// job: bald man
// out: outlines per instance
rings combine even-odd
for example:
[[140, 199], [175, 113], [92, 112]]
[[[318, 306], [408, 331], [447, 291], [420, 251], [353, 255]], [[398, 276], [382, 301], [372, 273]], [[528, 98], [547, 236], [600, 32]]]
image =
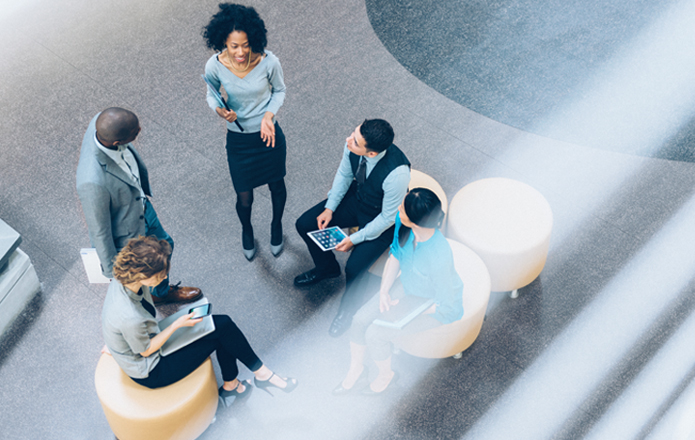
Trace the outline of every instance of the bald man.
[[[173, 241], [160, 224], [156, 213], [148, 198], [151, 194], [147, 168], [132, 144], [141, 130], [136, 114], [124, 109], [113, 107], [105, 110], [94, 117], [90, 123], [84, 136], [76, 176], [77, 190], [86, 219], [91, 243], [95, 247], [100, 260], [103, 274], [109, 278], [113, 278], [112, 270], [114, 257], [125, 245], [129, 239], [142, 235], [152, 235], [168, 241], [173, 249]], [[156, 304], [194, 301], [202, 295], [200, 289], [169, 284], [167, 278], [152, 291]]]

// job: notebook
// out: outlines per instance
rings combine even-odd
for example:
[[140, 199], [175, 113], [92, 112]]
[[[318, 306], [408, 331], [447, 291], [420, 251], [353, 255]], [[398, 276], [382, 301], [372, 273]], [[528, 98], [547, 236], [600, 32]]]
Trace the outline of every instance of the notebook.
[[389, 311], [382, 313], [380, 317], [374, 320], [373, 324], [389, 328], [401, 329], [410, 322], [429, 308], [435, 303], [434, 299], [415, 296], [413, 295], [407, 295], [399, 300], [398, 304], [390, 307]]
[[[212, 316], [208, 315], [199, 323], [191, 327], [183, 327], [176, 330], [164, 344], [161, 348], [161, 355], [166, 356], [213, 332], [215, 328]], [[204, 297], [199, 300], [186, 305], [176, 313], [165, 318], [157, 323], [161, 331], [167, 327], [181, 316], [188, 314], [190, 309], [208, 303], [208, 299]]]

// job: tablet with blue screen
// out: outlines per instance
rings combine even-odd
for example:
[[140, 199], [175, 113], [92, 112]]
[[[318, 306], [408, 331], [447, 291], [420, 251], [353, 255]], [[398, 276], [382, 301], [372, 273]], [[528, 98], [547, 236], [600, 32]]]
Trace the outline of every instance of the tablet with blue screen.
[[328, 228], [307, 233], [310, 238], [324, 251], [332, 250], [347, 236], [340, 227], [335, 226]]

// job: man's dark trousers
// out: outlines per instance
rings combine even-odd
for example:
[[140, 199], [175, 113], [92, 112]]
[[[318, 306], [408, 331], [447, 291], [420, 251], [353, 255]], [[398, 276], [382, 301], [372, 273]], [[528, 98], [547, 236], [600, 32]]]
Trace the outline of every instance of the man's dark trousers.
[[[353, 247], [345, 267], [346, 279], [346, 288], [341, 301], [340, 310], [353, 314], [377, 291], [367, 291], [367, 282], [362, 282], [368, 275], [367, 271], [371, 266], [388, 248], [393, 240], [394, 228], [393, 225], [374, 240], [367, 240]], [[319, 229], [316, 218], [325, 210], [326, 199], [305, 212], [296, 222], [296, 228], [299, 234], [306, 243], [317, 270], [323, 273], [334, 273], [339, 272], [340, 268], [333, 251], [322, 251], [306, 233]], [[353, 187], [346, 194], [334, 213], [331, 221], [327, 227], [337, 226], [343, 228], [358, 226], [362, 228], [374, 218], [362, 212]]]
[[[163, 228], [153, 207], [150, 201], [146, 197], [145, 206], [145, 213], [144, 213], [146, 225], [146, 235], [149, 236], [153, 235], [160, 240], [166, 240], [169, 244], [173, 253], [174, 245], [173, 240]], [[152, 294], [160, 298], [167, 296], [169, 292], [169, 279], [167, 277], [153, 289]]]

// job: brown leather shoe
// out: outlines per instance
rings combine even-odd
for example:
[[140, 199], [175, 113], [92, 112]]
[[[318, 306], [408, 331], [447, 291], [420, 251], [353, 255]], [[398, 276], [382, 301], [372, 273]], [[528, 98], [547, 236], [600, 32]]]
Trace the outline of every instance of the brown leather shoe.
[[192, 302], [198, 299], [202, 296], [202, 292], [199, 288], [193, 287], [188, 287], [180, 286], [180, 282], [174, 285], [170, 285], [168, 294], [164, 297], [153, 296], [154, 304], [159, 305], [174, 303], [185, 303]]

